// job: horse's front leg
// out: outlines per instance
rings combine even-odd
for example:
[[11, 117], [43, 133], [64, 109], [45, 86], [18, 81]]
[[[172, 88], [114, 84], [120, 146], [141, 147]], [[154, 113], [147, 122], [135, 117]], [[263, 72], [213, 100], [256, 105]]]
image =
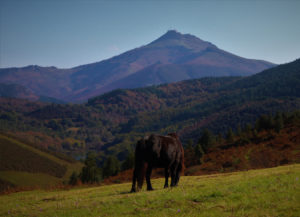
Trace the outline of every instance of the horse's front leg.
[[133, 176], [132, 185], [131, 192], [136, 192], [136, 185], [137, 173], [136, 175], [137, 172], [136, 167], [133, 172]]
[[167, 167], [165, 167], [165, 181], [164, 188], [168, 188], [168, 184], [169, 172], [169, 168]]
[[152, 165], [148, 164], [146, 174], [147, 188], [147, 190], [153, 190], [150, 180], [150, 178], [152, 171]]

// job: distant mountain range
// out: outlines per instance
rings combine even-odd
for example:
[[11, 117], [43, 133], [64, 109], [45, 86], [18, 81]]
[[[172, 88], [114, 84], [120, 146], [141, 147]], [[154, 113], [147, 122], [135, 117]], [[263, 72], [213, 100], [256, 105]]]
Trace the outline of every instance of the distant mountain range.
[[15, 98], [19, 98], [26, 99], [30, 100], [35, 101], [39, 99], [40, 98], [36, 95], [29, 89], [21, 85], [17, 84], [4, 84], [0, 83], [0, 97]]
[[80, 66], [68, 69], [59, 69], [55, 67], [42, 67], [33, 65], [21, 68], [4, 68], [0, 69], [0, 83], [21, 85], [29, 91], [31, 95], [52, 97], [69, 102], [82, 102], [86, 101], [90, 98], [118, 88], [134, 88], [173, 82], [204, 77], [237, 76], [248, 76], [269, 68], [275, 66], [275, 64], [260, 60], [253, 60], [240, 57], [220, 49], [216, 46], [209, 42], [204, 41], [190, 34], [182, 34], [172, 29], [156, 40], [147, 45], [134, 49], [109, 59], [94, 63]]
[[35, 94], [32, 90], [21, 85], [17, 84], [12, 84], [10, 83], [6, 84], [0, 83], [0, 97], [11, 98], [15, 98], [26, 99], [32, 101], [49, 102], [62, 104], [67, 103], [63, 101], [56, 98], [45, 96]]

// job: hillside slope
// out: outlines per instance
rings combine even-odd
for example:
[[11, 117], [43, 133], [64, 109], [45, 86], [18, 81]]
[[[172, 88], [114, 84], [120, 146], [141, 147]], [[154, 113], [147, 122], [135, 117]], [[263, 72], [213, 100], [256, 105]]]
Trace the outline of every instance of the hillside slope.
[[132, 88], [197, 78], [209, 76], [245, 76], [254, 74], [276, 65], [265, 61], [248, 59], [237, 56], [220, 49], [211, 43], [202, 40], [189, 34], [182, 34], [172, 29], [156, 40], [148, 44], [103, 61], [98, 62], [67, 69], [59, 69], [52, 67], [29, 66], [21, 68], [14, 68], [0, 69], [0, 83], [12, 83], [21, 85], [31, 90], [38, 96], [42, 95], [55, 98], [66, 101], [79, 102], [86, 101], [90, 98], [109, 91], [120, 88]]
[[36, 94], [31, 90], [21, 85], [17, 84], [6, 84], [0, 83], [0, 97], [11, 98], [22, 99], [26, 99], [32, 101], [49, 102], [54, 103], [58, 103], [62, 104], [65, 103], [64, 101], [56, 99], [52, 97], [50, 97], [44, 96], [40, 94], [38, 95]]
[[34, 94], [33, 91], [29, 90], [29, 89], [17, 84], [4, 84], [0, 83], [0, 97], [18, 98], [26, 99], [30, 100], [35, 101], [39, 99], [39, 97]]
[[299, 89], [300, 85], [300, 61], [299, 59], [291, 63], [284, 64], [249, 77], [243, 78], [209, 78], [180, 82], [172, 84], [132, 90], [122, 90], [116, 91], [91, 99], [88, 104], [96, 108], [102, 107], [110, 111], [112, 117], [117, 117], [121, 115], [128, 118], [128, 122], [121, 126], [121, 133], [131, 133], [136, 136], [133, 132], [141, 133], [146, 132], [157, 132], [163, 134], [176, 131], [180, 134], [182, 140], [186, 141], [190, 138], [194, 140], [198, 139], [203, 128], [207, 128], [216, 133], [220, 133], [225, 134], [229, 127], [236, 129], [238, 125], [243, 126], [249, 123], [253, 124], [256, 119], [262, 114], [274, 113], [277, 111], [290, 111], [300, 109]]
[[263, 130], [259, 133], [255, 128], [242, 131], [239, 135], [235, 135], [230, 142], [228, 141], [219, 141], [214, 145], [203, 155], [201, 159], [197, 159], [190, 150], [187, 150], [186, 157], [187, 155], [187, 167], [192, 159], [198, 160], [198, 165], [190, 167], [186, 170], [186, 174], [192, 175], [209, 174], [223, 172], [229, 172], [253, 169], [275, 167], [280, 165], [300, 163], [300, 125], [299, 112], [298, 115], [288, 117], [292, 123], [285, 123], [285, 127], [278, 132], [274, 129]]
[[32, 146], [16, 140], [16, 139], [4, 134], [0, 134], [0, 178], [1, 182], [0, 189], [1, 191], [5, 190], [8, 186], [21, 187], [25, 187], [42, 186], [40, 187], [52, 186], [60, 184], [64, 181], [67, 181], [73, 171], [79, 172], [82, 166], [82, 164], [73, 160], [67, 161], [67, 158], [63, 159], [46, 152], [40, 150]]
[[257, 170], [251, 170], [244, 172], [188, 177], [190, 176], [181, 177], [178, 187], [166, 189], [163, 189], [164, 178], [152, 180], [154, 191], [142, 191], [137, 193], [129, 194], [131, 183], [105, 186], [72, 189], [67, 191], [37, 191], [23, 192], [7, 195], [0, 196], [0, 215], [5, 216], [9, 215], [18, 216], [107, 216], [196, 216], [200, 215], [205, 217], [212, 216], [216, 217], [221, 216], [280, 216], [291, 217], [298, 216], [300, 212], [299, 204], [300, 190], [300, 185], [299, 181], [300, 173], [300, 167], [298, 163], [295, 165], [283, 166], [274, 168]]

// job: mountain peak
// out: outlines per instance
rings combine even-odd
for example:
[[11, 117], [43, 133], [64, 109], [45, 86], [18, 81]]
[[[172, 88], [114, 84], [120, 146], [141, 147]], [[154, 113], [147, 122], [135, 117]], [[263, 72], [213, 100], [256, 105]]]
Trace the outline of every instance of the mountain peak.
[[196, 38], [196, 37], [189, 34], [183, 34], [178, 31], [174, 29], [173, 30], [169, 30], [164, 34], [156, 40], [154, 41], [158, 41], [173, 40], [182, 40], [188, 37], [191, 37]]
[[161, 37], [161, 38], [168, 39], [179, 39], [183, 37], [184, 35], [176, 30], [169, 30], [162, 36]]
[[197, 52], [201, 51], [209, 47], [216, 47], [216, 46], [209, 42], [204, 41], [193, 35], [189, 34], [183, 34], [176, 30], [168, 30], [166, 33], [154, 41], [149, 44], [150, 46], [161, 47], [172, 47], [177, 46], [184, 47], [188, 49], [193, 50]]

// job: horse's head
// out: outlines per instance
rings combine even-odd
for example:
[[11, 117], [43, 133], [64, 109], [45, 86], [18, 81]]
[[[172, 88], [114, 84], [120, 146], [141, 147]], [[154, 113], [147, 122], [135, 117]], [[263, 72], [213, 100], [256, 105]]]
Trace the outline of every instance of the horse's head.
[[144, 150], [145, 150], [146, 146], [146, 142], [145, 138], [141, 138], [143, 139], [138, 140], [136, 146], [136, 151], [140, 152]]
[[[150, 137], [146, 136], [137, 141], [135, 153], [135, 167], [134, 171], [133, 182], [131, 192], [139, 191], [142, 187], [145, 174], [147, 154], [148, 154], [147, 149], [147, 141], [149, 138]], [[136, 189], [135, 185], [136, 179], [138, 182], [138, 188]]]

